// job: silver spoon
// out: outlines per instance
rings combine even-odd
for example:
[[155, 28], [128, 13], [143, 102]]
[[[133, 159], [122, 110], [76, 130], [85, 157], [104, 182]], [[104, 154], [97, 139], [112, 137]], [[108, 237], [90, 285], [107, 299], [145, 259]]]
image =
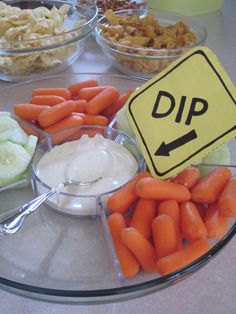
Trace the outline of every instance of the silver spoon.
[[60, 191], [63, 188], [70, 185], [74, 185], [87, 186], [92, 184], [95, 183], [101, 179], [101, 177], [98, 178], [92, 181], [87, 182], [83, 182], [70, 179], [52, 188], [47, 192], [37, 197], [28, 203], [24, 204], [23, 206], [18, 209], [17, 213], [12, 216], [11, 217], [4, 220], [0, 225], [0, 236], [4, 235], [6, 234], [11, 235], [15, 233], [19, 230], [23, 223], [26, 217], [27, 216], [32, 213], [45, 201], [51, 196], [55, 193]]

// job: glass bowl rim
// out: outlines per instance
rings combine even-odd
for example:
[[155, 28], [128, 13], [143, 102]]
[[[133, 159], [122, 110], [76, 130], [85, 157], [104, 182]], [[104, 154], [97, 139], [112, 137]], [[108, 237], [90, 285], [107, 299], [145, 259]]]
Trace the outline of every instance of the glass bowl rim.
[[[0, 44], [0, 55], [10, 54], [27, 53], [36, 52], [54, 48], [58, 48], [75, 42], [86, 37], [88, 34], [92, 33], [93, 29], [95, 28], [98, 16], [98, 8], [93, 0], [89, 0], [89, 4], [93, 4], [94, 13], [92, 17], [87, 21], [81, 25], [63, 32], [59, 34], [55, 35], [49, 35], [44, 37], [40, 37], [35, 39], [21, 40], [20, 44], [24, 44], [36, 43], [41, 40], [45, 41], [59, 38], [59, 41], [56, 43], [43, 45], [42, 47], [30, 48], [23, 48], [15, 49], [10, 47], [15, 44], [19, 44], [19, 40], [15, 40]], [[68, 39], [64, 39], [60, 40], [62, 36], [63, 37], [72, 34], [77, 31], [81, 31], [81, 35], [72, 36]], [[71, 8], [74, 3], [67, 0], [58, 0], [55, 2], [61, 2], [63, 6], [63, 4], [68, 4]], [[4, 3], [9, 4], [12, 2], [22, 2], [15, 0], [4, 0]], [[76, 0], [74, 4], [80, 3], [80, 0]], [[33, 0], [35, 2], [41, 3], [40, 0]], [[73, 9], [73, 14], [76, 9], [74, 7]], [[89, 26], [89, 30], [85, 29]], [[31, 0], [25, 0], [30, 2]]]
[[[45, 288], [38, 286], [34, 286], [26, 284], [15, 282], [11, 280], [0, 277], [0, 284], [9, 287], [19, 290], [22, 292], [28, 292], [43, 296], [67, 298], [71, 301], [71, 297], [76, 303], [80, 304], [80, 300], [76, 301], [74, 298], [108, 297], [120, 295], [124, 295], [127, 293], [133, 293], [138, 292], [141, 290], [147, 290], [151, 288], [155, 287], [159, 285], [166, 284], [170, 285], [173, 282], [179, 279], [180, 280], [183, 276], [187, 276], [192, 274], [210, 261], [210, 259], [216, 256], [225, 246], [233, 237], [236, 233], [236, 221], [228, 231], [225, 236], [214, 245], [211, 249], [199, 258], [190, 264], [176, 271], [166, 275], [140, 283], [122, 287], [116, 288], [111, 288], [96, 290], [65, 290]], [[87, 303], [94, 304], [99, 303], [99, 300], [94, 300], [94, 302], [90, 299], [88, 299]], [[101, 303], [108, 303], [105, 301], [101, 301]], [[86, 303], [86, 300], [81, 303]]]
[[[72, 71], [69, 75], [68, 73], [64, 75], [62, 73], [58, 73], [53, 75], [47, 75], [40, 77], [32, 79], [29, 79], [22, 82], [17, 82], [5, 87], [1, 88], [1, 92], [4, 92], [8, 90], [12, 90], [13, 88], [22, 86], [43, 81], [55, 79], [60, 78], [71, 78], [71, 76], [76, 75], [81, 77], [84, 76], [95, 76], [112, 78], [117, 79], [136, 81], [141, 83], [145, 83], [149, 80], [146, 78], [141, 77], [133, 75], [112, 74], [112, 73], [92, 72], [74, 72]], [[42, 131], [45, 135], [46, 133]]]
[[[190, 21], [188, 17], [176, 14], [172, 14], [162, 11], [158, 13], [167, 15], [167, 18], [157, 17], [158, 21], [165, 21], [171, 23], [171, 20], [167, 19], [176, 18], [181, 18], [189, 23], [190, 28], [195, 27], [201, 29], [202, 37], [196, 42], [191, 45], [184, 47], [172, 49], [161, 48], [161, 49], [144, 48], [140, 47], [132, 47], [124, 45], [108, 40], [101, 35], [102, 31], [99, 26], [99, 24], [107, 20], [105, 16], [100, 17], [95, 28], [95, 37], [99, 44], [103, 44], [107, 46], [108, 49], [112, 49], [110, 46], [112, 45], [117, 48], [113, 48], [113, 50], [121, 54], [123, 53], [117, 49], [126, 49], [131, 50], [137, 53], [141, 51], [142, 52], [157, 53], [167, 53], [162, 57], [172, 57], [167, 54], [168, 52], [175, 53], [174, 58], [178, 57], [184, 51], [198, 46], [202, 44], [205, 40], [207, 36], [207, 31], [204, 25], [199, 24], [194, 21]], [[144, 14], [150, 11], [154, 12], [153, 10], [144, 8], [142, 9], [130, 9], [115, 11], [114, 14], [119, 15], [125, 14], [129, 15], [129, 13], [136, 13], [140, 15]], [[140, 57], [145, 59], [150, 57], [155, 58], [159, 58], [162, 56], [151, 56], [145, 55]], [[135, 56], [135, 53], [130, 53], [126, 52], [127, 55], [131, 56]]]

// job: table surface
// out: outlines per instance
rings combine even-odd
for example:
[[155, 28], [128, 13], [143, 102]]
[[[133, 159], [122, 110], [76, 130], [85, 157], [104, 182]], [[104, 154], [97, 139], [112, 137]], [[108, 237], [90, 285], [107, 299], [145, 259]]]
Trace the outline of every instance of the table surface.
[[[236, 238], [234, 237], [226, 247], [207, 265], [187, 279], [173, 286], [166, 289], [150, 295], [124, 302], [100, 305], [69, 305], [49, 303], [41, 301], [25, 298], [5, 291], [0, 291], [0, 314], [12, 314], [14, 313], [25, 314], [31, 313], [36, 314], [41, 314], [48, 313], [53, 314], [78, 313], [85, 314], [94, 313], [99, 314], [106, 313], [110, 314], [127, 313], [150, 313], [175, 314], [179, 313], [184, 314], [224, 314], [231, 314], [236, 313], [236, 303], [235, 299], [236, 293]], [[221, 11], [194, 17], [192, 18], [206, 26], [208, 34], [206, 45], [214, 51], [233, 83], [236, 84], [236, 38], [235, 34], [236, 30], [236, 0], [225, 0]], [[73, 66], [66, 71], [67, 73], [78, 72], [117, 73], [116, 71], [102, 53], [92, 37], [88, 42], [85, 50], [83, 54]], [[11, 83], [4, 82], [0, 82], [0, 88], [11, 85]]]

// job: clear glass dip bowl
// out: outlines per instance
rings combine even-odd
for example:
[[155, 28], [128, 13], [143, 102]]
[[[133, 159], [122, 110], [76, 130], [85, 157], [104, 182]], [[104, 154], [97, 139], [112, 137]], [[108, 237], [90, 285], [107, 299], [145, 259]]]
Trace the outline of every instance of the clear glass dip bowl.
[[[79, 126], [56, 132], [50, 135], [48, 140], [43, 141], [37, 146], [32, 163], [32, 182], [35, 195], [40, 195], [49, 191], [52, 187], [69, 180], [75, 180], [84, 183], [91, 181], [96, 181], [88, 186], [71, 185], [64, 188], [60, 191], [49, 198], [46, 202], [49, 206], [61, 212], [68, 214], [87, 216], [91, 215], [95, 216], [99, 216], [101, 210], [106, 208], [106, 201], [112, 193], [127, 182], [138, 173], [145, 169], [145, 162], [138, 148], [135, 140], [121, 132], [110, 127], [90, 126]], [[50, 152], [56, 154], [50, 159]], [[81, 162], [87, 170], [81, 169]], [[116, 171], [115, 167], [120, 167], [120, 171]], [[99, 191], [95, 195], [93, 191]], [[62, 172], [59, 174], [55, 173], [58, 171]], [[48, 158], [45, 164], [45, 157]], [[55, 153], [57, 149], [61, 150]], [[47, 169], [46, 172], [41, 172]], [[53, 166], [53, 170], [50, 170]]]

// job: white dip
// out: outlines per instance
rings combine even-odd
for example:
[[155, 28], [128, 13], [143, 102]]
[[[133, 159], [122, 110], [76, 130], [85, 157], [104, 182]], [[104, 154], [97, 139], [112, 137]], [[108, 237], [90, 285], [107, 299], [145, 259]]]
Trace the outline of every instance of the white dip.
[[[64, 212], [83, 215], [96, 213], [96, 200], [95, 196], [112, 191], [122, 185], [135, 175], [138, 169], [138, 165], [136, 160], [133, 156], [124, 146], [104, 137], [100, 135], [91, 138], [84, 134], [80, 140], [65, 143], [59, 146], [54, 147], [50, 152], [46, 153], [38, 163], [36, 173], [40, 180], [51, 187], [56, 186], [61, 183], [71, 179], [83, 182], [93, 181], [101, 177], [98, 181], [88, 186], [80, 186], [72, 185], [64, 188], [62, 192], [84, 196], [89, 195], [89, 197], [78, 197], [66, 196], [61, 194], [52, 196], [47, 204], [53, 207]], [[37, 185], [42, 194], [45, 190], [42, 185]]]

